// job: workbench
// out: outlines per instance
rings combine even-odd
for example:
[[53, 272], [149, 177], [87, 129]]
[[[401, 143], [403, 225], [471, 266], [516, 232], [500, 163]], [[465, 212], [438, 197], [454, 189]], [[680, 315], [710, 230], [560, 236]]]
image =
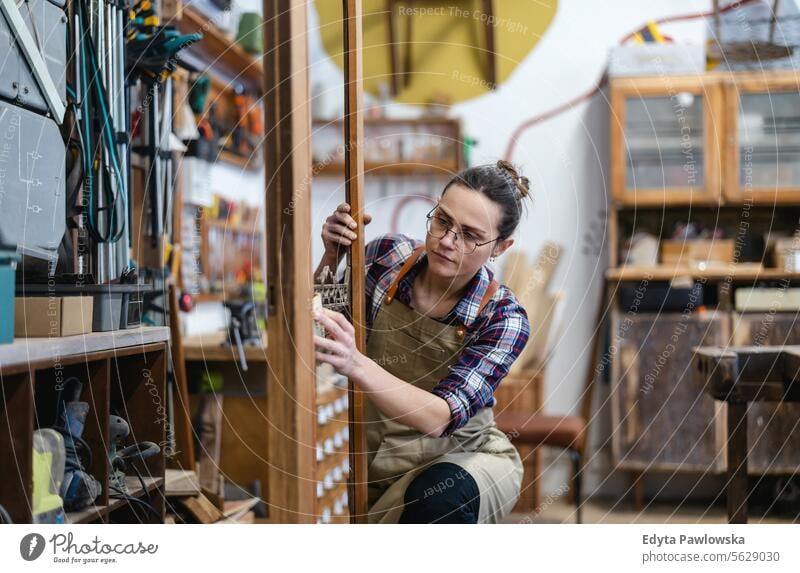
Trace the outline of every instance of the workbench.
[[704, 383], [706, 392], [715, 400], [725, 402], [727, 406], [727, 436], [725, 441], [727, 456], [727, 503], [729, 523], [746, 523], [748, 518], [747, 508], [748, 492], [748, 408], [751, 402], [800, 402], [800, 346], [750, 346], [725, 348], [715, 347], [696, 347], [693, 368], [694, 375]]

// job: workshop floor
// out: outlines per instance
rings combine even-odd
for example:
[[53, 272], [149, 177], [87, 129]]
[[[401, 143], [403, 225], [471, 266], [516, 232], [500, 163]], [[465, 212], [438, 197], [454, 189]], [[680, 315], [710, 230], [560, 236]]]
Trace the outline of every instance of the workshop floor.
[[[683, 505], [678, 507], [674, 504], [651, 504], [642, 512], [635, 511], [630, 505], [616, 504], [612, 501], [598, 500], [591, 500], [584, 503], [583, 510], [583, 523], [631, 524], [638, 523], [673, 523], [684, 524], [707, 523], [727, 523], [727, 513], [723, 506], [709, 508], [698, 505]], [[574, 507], [562, 500], [557, 500], [541, 508], [541, 513], [512, 513], [502, 522], [507, 524], [524, 523], [544, 524], [561, 523], [575, 523]], [[748, 523], [793, 523], [792, 517], [771, 516], [764, 518], [752, 514]], [[794, 521], [800, 523], [800, 515]]]

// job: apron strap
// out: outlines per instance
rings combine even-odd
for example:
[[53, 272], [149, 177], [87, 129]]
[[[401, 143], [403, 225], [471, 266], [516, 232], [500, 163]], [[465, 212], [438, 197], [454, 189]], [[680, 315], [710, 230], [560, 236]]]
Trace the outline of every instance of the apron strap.
[[[416, 247], [409, 258], [405, 261], [397, 275], [387, 291], [384, 300], [385, 304], [391, 304], [394, 299], [401, 280], [407, 274], [424, 251], [424, 244]], [[485, 292], [480, 302], [476, 316], [479, 316], [485, 307], [497, 291], [500, 285], [496, 280], [492, 279]], [[466, 335], [467, 329], [465, 325], [460, 324], [455, 328], [458, 335], [461, 339]]]
[[393, 301], [400, 282], [404, 276], [408, 273], [414, 264], [424, 251], [424, 245], [420, 245], [415, 249], [410, 257], [404, 263], [394, 281], [388, 289], [384, 299], [386, 304], [390, 304]]
[[[476, 317], [480, 315], [484, 308], [492, 298], [500, 286], [496, 280], [492, 279], [485, 292], [480, 302]], [[457, 325], [456, 332], [459, 338], [464, 338], [468, 330], [466, 326], [462, 325]]]
[[478, 310], [476, 316], [479, 316], [484, 308], [492, 298], [497, 291], [500, 285], [496, 280], [492, 279], [485, 292], [480, 302]]

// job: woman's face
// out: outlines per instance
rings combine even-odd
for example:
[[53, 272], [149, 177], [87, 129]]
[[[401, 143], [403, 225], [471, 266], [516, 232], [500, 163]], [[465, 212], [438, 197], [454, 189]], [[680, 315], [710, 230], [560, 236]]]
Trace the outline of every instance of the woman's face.
[[445, 221], [460, 237], [469, 236], [478, 244], [491, 241], [484, 245], [477, 246], [473, 253], [465, 253], [462, 239], [457, 240], [453, 232], [446, 233], [441, 239], [427, 233], [426, 238], [426, 249], [428, 256], [428, 270], [438, 276], [456, 281], [461, 278], [471, 278], [493, 255], [498, 256], [513, 244], [512, 238], [496, 242], [499, 225], [502, 219], [502, 207], [479, 192], [455, 183], [444, 194], [432, 214]]

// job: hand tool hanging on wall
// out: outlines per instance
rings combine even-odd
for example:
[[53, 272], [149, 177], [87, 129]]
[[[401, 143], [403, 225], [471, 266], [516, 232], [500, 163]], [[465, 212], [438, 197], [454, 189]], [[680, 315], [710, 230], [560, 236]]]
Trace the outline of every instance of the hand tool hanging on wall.
[[124, 5], [100, 0], [77, 0], [74, 18], [74, 37], [75, 87], [68, 90], [76, 115], [83, 195], [80, 210], [84, 212], [88, 233], [95, 246], [93, 270], [97, 282], [104, 283], [119, 277], [129, 262], [129, 171], [125, 89], [123, 64], [124, 42]]
[[163, 234], [170, 230], [173, 190], [173, 169], [170, 142], [172, 130], [172, 95], [173, 85], [171, 75], [179, 63], [178, 52], [203, 38], [201, 34], [180, 35], [173, 27], [161, 25], [154, 3], [149, 0], [141, 0], [132, 7], [127, 38], [128, 57], [127, 64], [130, 77], [142, 83], [144, 96], [143, 107], [147, 108], [142, 121], [143, 145], [137, 150], [147, 158], [147, 179], [146, 194], [148, 198], [149, 220], [148, 232], [153, 248], [157, 248]]

